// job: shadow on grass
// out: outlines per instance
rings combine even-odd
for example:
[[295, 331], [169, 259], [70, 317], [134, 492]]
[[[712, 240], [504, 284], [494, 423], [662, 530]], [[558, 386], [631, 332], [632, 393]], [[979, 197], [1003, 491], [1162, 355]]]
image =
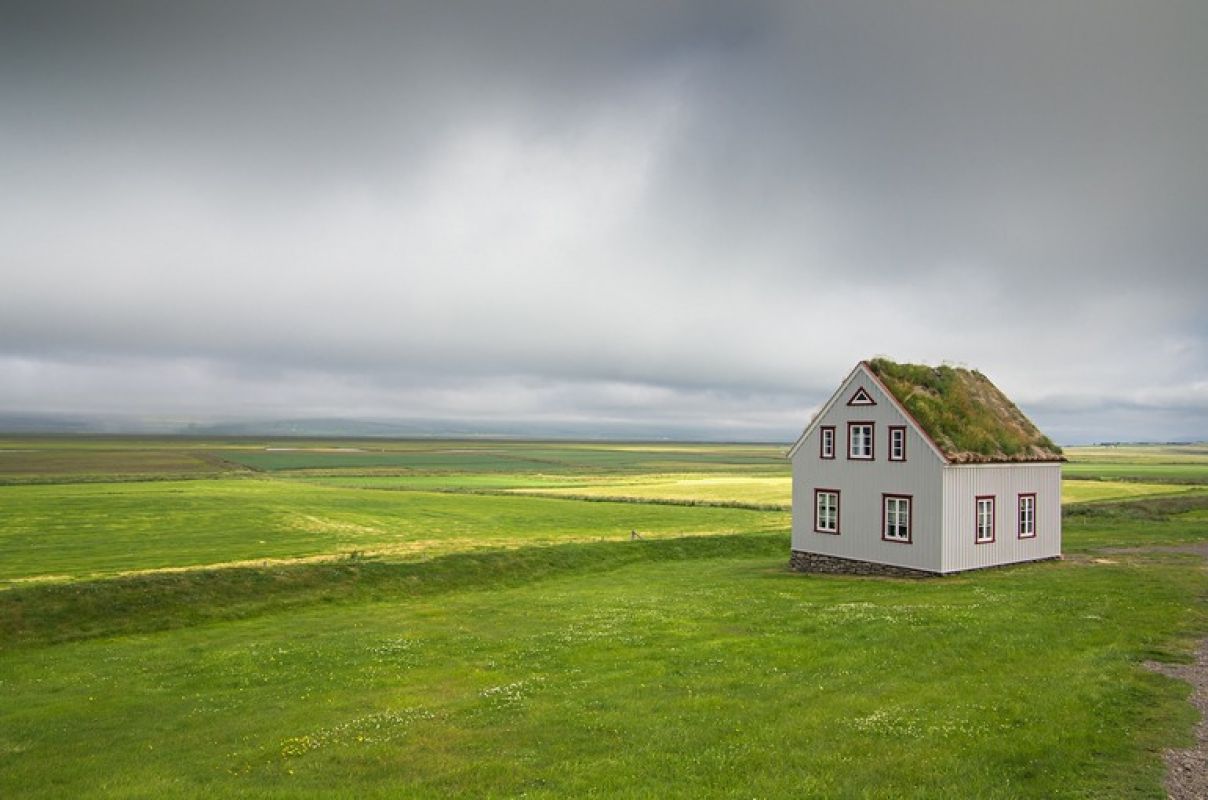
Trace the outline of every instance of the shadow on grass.
[[21, 587], [0, 592], [0, 651], [105, 636], [159, 631], [223, 620], [238, 619], [311, 604], [399, 599], [451, 591], [506, 587], [582, 571], [609, 571], [640, 562], [742, 557], [788, 557], [787, 532], [701, 536], [618, 542], [578, 543], [450, 554], [421, 562], [394, 562], [354, 554], [333, 562], [234, 567], [151, 573], [91, 581]]

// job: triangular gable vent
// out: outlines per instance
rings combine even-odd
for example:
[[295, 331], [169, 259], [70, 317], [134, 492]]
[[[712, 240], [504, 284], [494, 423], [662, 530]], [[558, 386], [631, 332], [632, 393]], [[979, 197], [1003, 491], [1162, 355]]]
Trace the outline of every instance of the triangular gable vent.
[[847, 403], [848, 406], [853, 406], [876, 405], [875, 401], [863, 387], [859, 387]]

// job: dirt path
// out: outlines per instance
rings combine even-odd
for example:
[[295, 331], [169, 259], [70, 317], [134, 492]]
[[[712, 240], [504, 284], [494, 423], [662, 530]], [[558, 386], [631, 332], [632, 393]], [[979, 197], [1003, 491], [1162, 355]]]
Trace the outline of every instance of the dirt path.
[[1197, 650], [1195, 663], [1185, 665], [1176, 665], [1153, 662], [1146, 662], [1145, 667], [1169, 677], [1187, 681], [1194, 689], [1189, 701], [1200, 712], [1200, 719], [1195, 730], [1195, 744], [1185, 749], [1166, 749], [1163, 754], [1167, 769], [1165, 784], [1170, 800], [1205, 800], [1208, 796], [1208, 639], [1202, 640]]
[[1198, 554], [1208, 560], [1208, 542], [1199, 542], [1183, 545], [1156, 545], [1145, 547], [1115, 548], [1105, 548], [1100, 552], [1109, 553], [1148, 553], [1161, 552]]
[[[1195, 742], [1189, 747], [1182, 749], [1166, 749], [1163, 754], [1167, 770], [1165, 784], [1170, 800], [1208, 800], [1208, 638], [1200, 641], [1193, 664], [1179, 665], [1145, 661], [1146, 668], [1167, 676], [1188, 682], [1194, 688], [1189, 701], [1199, 711], [1200, 719], [1194, 731]], [[1181, 546], [1140, 548], [1148, 551], [1181, 552], [1196, 553], [1208, 559], [1208, 542]]]

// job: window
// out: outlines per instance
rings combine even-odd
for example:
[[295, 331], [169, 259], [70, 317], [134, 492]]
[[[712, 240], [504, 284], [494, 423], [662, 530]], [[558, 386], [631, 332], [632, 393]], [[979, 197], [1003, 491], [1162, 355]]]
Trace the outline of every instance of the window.
[[820, 458], [825, 459], [833, 459], [835, 456], [835, 426], [823, 426], [820, 430]]
[[849, 459], [856, 460], [870, 460], [874, 459], [873, 438], [874, 424], [870, 422], [848, 422]]
[[1036, 502], [1036, 497], [1034, 493], [1018, 495], [1018, 538], [1032, 538], [1036, 536], [1035, 518]]
[[906, 461], [906, 430], [905, 426], [889, 426], [889, 461]]
[[882, 538], [887, 541], [911, 543], [911, 496], [884, 494], [883, 499], [883, 531]]
[[995, 542], [995, 496], [978, 496], [976, 500], [976, 524], [975, 541], [977, 544]]
[[814, 531], [820, 533], [839, 534], [839, 490], [815, 489], [815, 514]]

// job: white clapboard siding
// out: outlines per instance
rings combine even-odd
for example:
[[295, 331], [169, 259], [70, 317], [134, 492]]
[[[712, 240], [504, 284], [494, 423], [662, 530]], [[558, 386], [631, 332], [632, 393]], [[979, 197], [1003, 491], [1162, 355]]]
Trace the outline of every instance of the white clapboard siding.
[[[1058, 556], [1061, 552], [1061, 468], [1059, 463], [1009, 464], [953, 465], [943, 469], [943, 490], [945, 501], [943, 520], [945, 545], [942, 571], [951, 572]], [[976, 496], [995, 496], [995, 542], [980, 544], [975, 543]], [[1017, 515], [1018, 495], [1036, 493], [1036, 537], [1022, 539], [1018, 538]]]

